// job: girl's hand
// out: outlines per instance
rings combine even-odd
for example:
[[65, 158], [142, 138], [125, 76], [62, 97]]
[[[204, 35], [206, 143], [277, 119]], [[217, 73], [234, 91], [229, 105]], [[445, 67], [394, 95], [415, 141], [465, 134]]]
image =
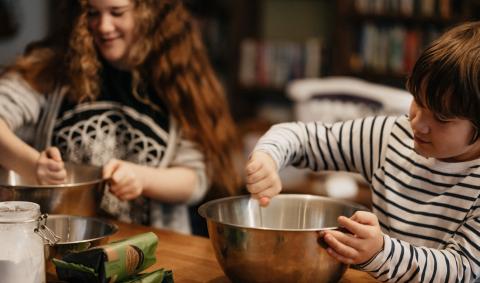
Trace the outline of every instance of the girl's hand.
[[136, 175], [131, 163], [122, 160], [112, 159], [103, 167], [103, 178], [111, 178], [111, 183], [110, 190], [118, 199], [123, 200], [130, 200], [134, 199], [138, 197], [142, 194], [143, 190], [143, 186], [141, 182]]
[[325, 241], [330, 247], [326, 249], [328, 253], [339, 261], [346, 264], [360, 264], [366, 262], [381, 251], [383, 248], [383, 234], [380, 229], [378, 219], [373, 213], [362, 211], [358, 211], [350, 218], [341, 216], [337, 219], [340, 225], [354, 234], [346, 234], [339, 231], [326, 231], [320, 233], [320, 237], [323, 237]]
[[42, 185], [57, 184], [62, 184], [66, 182], [67, 173], [59, 150], [55, 147], [50, 147], [40, 153], [40, 157], [37, 161], [36, 170], [36, 176], [38, 183]]
[[281, 182], [277, 171], [277, 167], [273, 159], [266, 153], [258, 151], [252, 154], [246, 166], [246, 172], [247, 190], [251, 193], [254, 198], [258, 199], [261, 206], [267, 206], [272, 197], [280, 193], [281, 189]]

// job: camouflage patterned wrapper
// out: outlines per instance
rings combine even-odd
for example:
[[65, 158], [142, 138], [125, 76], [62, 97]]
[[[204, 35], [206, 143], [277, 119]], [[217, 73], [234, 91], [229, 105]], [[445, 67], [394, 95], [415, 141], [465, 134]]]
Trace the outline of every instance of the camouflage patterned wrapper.
[[110, 283], [121, 282], [144, 270], [156, 262], [155, 253], [158, 242], [157, 236], [153, 233], [149, 232], [119, 241], [80, 252], [67, 254], [60, 260], [53, 259], [59, 279], [75, 283], [81, 283], [85, 282], [94, 283]]

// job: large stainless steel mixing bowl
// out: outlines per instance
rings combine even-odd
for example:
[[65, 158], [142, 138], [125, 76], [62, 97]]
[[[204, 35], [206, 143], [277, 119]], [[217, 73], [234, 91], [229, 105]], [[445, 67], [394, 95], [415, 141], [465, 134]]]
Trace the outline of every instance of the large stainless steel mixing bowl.
[[199, 213], [207, 219], [209, 235], [215, 251], [217, 259], [228, 277], [234, 282], [337, 282], [345, 271], [347, 267], [333, 258], [326, 252], [324, 242], [318, 238], [318, 232], [325, 229], [337, 229], [337, 217], [343, 215], [348, 217], [358, 210], [365, 210], [364, 207], [353, 203], [319, 196], [286, 194], [274, 197], [266, 208], [261, 208], [256, 201], [247, 196], [225, 198], [211, 201], [204, 204], [199, 208]]
[[41, 209], [42, 213], [57, 214], [66, 214], [84, 216], [95, 216], [99, 210], [99, 206], [106, 180], [102, 179], [102, 167], [69, 163], [65, 163], [67, 174], [67, 179], [65, 183], [60, 185], [40, 185], [29, 182], [13, 171], [0, 168], [0, 201], [29, 201], [39, 204]]

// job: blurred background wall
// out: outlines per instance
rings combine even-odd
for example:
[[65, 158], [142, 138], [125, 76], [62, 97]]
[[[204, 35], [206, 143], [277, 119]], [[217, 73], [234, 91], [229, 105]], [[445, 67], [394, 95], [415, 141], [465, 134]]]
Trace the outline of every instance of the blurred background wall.
[[26, 45], [33, 40], [37, 40], [42, 38], [47, 34], [49, 29], [50, 9], [50, 0], [0, 0], [1, 9], [0, 14], [0, 24], [3, 28], [0, 28], [0, 65], [10, 64], [17, 55], [21, 54]]
[[[421, 50], [446, 29], [461, 22], [479, 19], [480, 0], [184, 0], [201, 31], [212, 62], [225, 87], [234, 117], [244, 144], [243, 155], [247, 156], [259, 136], [275, 123], [300, 119], [296, 111], [301, 95], [292, 93], [291, 83], [306, 78], [317, 81], [339, 76], [354, 80], [342, 84], [349, 86], [366, 86], [364, 94], [373, 92], [377, 97], [374, 110], [383, 109], [385, 99], [395, 104], [399, 91], [403, 93], [406, 78]], [[0, 65], [11, 63], [30, 41], [42, 38], [50, 31], [55, 17], [55, 1], [74, 1], [70, 0], [0, 0]], [[294, 173], [289, 175], [284, 173], [285, 184], [293, 191], [325, 192], [317, 181], [323, 177]], [[335, 107], [316, 106], [310, 109], [337, 109], [336, 113], [357, 111], [349, 105], [335, 103]], [[325, 93], [324, 84], [314, 84], [318, 90], [302, 87], [293, 89], [310, 89], [309, 95], [315, 97]], [[337, 96], [353, 87], [330, 94]], [[372, 108], [365, 108], [365, 114], [371, 113]]]

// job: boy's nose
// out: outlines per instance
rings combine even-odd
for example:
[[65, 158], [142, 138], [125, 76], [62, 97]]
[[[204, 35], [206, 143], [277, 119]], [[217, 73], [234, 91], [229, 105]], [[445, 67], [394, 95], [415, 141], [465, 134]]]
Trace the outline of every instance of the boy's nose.
[[418, 114], [411, 118], [411, 126], [414, 132], [416, 132], [422, 134], [428, 134], [430, 131], [430, 129], [428, 125], [421, 116], [423, 116]]

